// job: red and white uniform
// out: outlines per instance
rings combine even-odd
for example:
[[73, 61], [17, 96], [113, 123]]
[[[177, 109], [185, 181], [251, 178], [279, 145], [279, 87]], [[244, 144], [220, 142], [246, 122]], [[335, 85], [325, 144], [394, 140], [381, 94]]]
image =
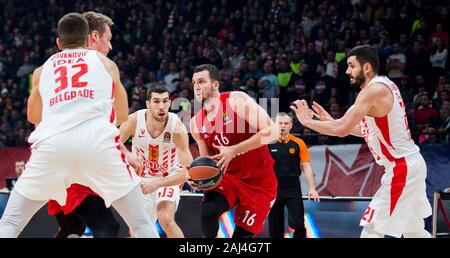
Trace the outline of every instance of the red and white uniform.
[[55, 200], [64, 207], [66, 200], [66, 189], [73, 184], [78, 184], [87, 186], [104, 199], [107, 207], [115, 200], [121, 198], [137, 185], [140, 181], [126, 161], [124, 154], [120, 151], [119, 138], [119, 131], [113, 123], [115, 119], [115, 113], [113, 107], [113, 80], [101, 61], [96, 51], [84, 49], [67, 49], [53, 55], [44, 63], [39, 84], [39, 89], [43, 104], [42, 120], [28, 139], [31, 145], [31, 157], [25, 168], [26, 172], [20, 178], [14, 188], [22, 195], [33, 200]]
[[[263, 229], [263, 224], [275, 200], [277, 191], [277, 180], [273, 168], [274, 162], [271, 156], [267, 145], [265, 145], [233, 158], [230, 162], [221, 182], [213, 191], [219, 192], [227, 199], [230, 209], [236, 206], [235, 215], [235, 221], [236, 225], [254, 234], [259, 234]], [[201, 137], [208, 147], [213, 150], [216, 155], [220, 152], [212, 146], [213, 144], [225, 146], [232, 146], [246, 140], [255, 134], [257, 130], [249, 125], [247, 121], [236, 114], [231, 108], [229, 104], [229, 97], [231, 92], [225, 92], [220, 95], [221, 105], [217, 114], [213, 121], [206, 120], [206, 111], [203, 109], [198, 112], [194, 118], [196, 126]]]
[[[146, 123], [146, 115], [147, 109], [143, 109], [136, 112], [137, 118], [136, 129], [132, 141], [132, 153], [140, 159], [143, 167], [143, 172], [139, 175], [144, 183], [179, 172], [181, 168], [179, 163], [175, 145], [173, 142], [173, 137], [176, 126], [180, 119], [176, 114], [169, 112], [166, 126], [163, 132], [155, 139], [149, 134]], [[171, 201], [178, 207], [181, 189], [179, 185], [165, 187], [161, 187], [151, 194], [145, 195], [148, 202], [148, 209], [153, 220], [157, 220], [156, 213], [156, 206], [162, 201]]]
[[427, 175], [426, 165], [418, 147], [411, 138], [406, 115], [404, 102], [396, 85], [385, 76], [377, 76], [368, 83], [381, 83], [387, 85], [393, 94], [394, 98], [392, 109], [385, 117], [375, 117], [365, 116], [360, 123], [361, 131], [364, 138], [377, 163], [385, 167], [385, 173], [381, 180], [381, 187], [374, 196], [368, 208], [361, 219], [361, 227], [374, 222], [374, 230], [379, 233], [399, 237], [404, 233], [420, 232], [424, 227], [423, 219], [431, 215], [431, 207], [427, 199], [425, 179]]

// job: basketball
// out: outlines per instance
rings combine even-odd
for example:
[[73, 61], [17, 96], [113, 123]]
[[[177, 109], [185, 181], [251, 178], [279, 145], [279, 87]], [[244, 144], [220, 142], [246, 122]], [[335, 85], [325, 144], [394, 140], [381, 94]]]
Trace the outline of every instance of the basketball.
[[189, 167], [188, 171], [191, 181], [197, 185], [200, 190], [211, 190], [215, 188], [222, 181], [223, 173], [217, 165], [215, 161], [207, 157], [198, 157], [193, 161]]

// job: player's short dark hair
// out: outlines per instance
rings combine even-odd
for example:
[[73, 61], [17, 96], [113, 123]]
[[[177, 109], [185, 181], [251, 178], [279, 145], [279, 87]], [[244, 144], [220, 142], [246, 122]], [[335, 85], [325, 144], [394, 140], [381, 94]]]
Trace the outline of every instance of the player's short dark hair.
[[379, 60], [377, 50], [373, 47], [369, 45], [363, 45], [352, 48], [347, 54], [347, 58], [352, 57], [350, 56], [355, 56], [356, 60], [363, 66], [364, 64], [369, 63], [372, 67], [374, 73], [378, 74], [379, 70]]
[[196, 66], [194, 69], [194, 73], [196, 73], [207, 70], [209, 73], [210, 78], [212, 82], [216, 81], [220, 81], [220, 76], [218, 68], [214, 65], [210, 64], [201, 64], [203, 65]]
[[160, 81], [150, 87], [147, 92], [147, 100], [151, 100], [152, 93], [163, 93], [167, 92], [170, 95], [169, 89], [167, 87], [165, 82], [164, 81]]
[[63, 48], [84, 46], [89, 33], [89, 26], [87, 21], [81, 14], [77, 13], [70, 13], [65, 15], [59, 20], [58, 25], [58, 35], [60, 43]]

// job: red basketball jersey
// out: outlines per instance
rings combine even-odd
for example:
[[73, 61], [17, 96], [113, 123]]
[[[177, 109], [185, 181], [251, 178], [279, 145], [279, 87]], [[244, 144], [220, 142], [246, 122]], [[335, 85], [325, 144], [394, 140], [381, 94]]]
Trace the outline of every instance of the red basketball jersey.
[[[250, 126], [246, 120], [238, 116], [231, 108], [229, 104], [229, 97], [231, 92], [221, 93], [219, 110], [214, 120], [209, 122], [206, 118], [206, 112], [203, 107], [195, 116], [195, 123], [201, 137], [208, 147], [213, 150], [216, 155], [220, 152], [212, 145], [232, 146], [244, 141], [257, 133], [256, 129]], [[273, 172], [273, 166], [274, 162], [271, 156], [267, 144], [255, 149], [234, 158], [230, 163], [226, 172], [242, 179], [252, 179], [260, 177], [265, 177], [267, 173]], [[263, 167], [267, 169], [260, 169]]]

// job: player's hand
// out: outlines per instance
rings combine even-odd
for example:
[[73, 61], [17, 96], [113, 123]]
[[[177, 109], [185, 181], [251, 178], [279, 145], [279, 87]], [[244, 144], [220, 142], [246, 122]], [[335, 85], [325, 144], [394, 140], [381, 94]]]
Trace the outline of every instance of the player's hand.
[[319, 104], [313, 101], [312, 109], [313, 111], [313, 115], [318, 119], [322, 121], [331, 121], [335, 119]]
[[315, 189], [311, 189], [308, 193], [308, 200], [310, 200], [312, 198], [314, 201], [319, 202], [320, 202], [320, 197], [318, 193]]
[[211, 159], [218, 160], [217, 165], [222, 171], [224, 174], [226, 171], [228, 166], [231, 161], [237, 154], [237, 152], [234, 146], [219, 146], [213, 143], [213, 147], [219, 150], [220, 152], [219, 154], [212, 156], [211, 155]]
[[190, 175], [187, 172], [186, 177], [186, 181], [189, 185], [191, 188], [192, 189], [196, 191], [202, 191], [197, 187], [199, 186], [195, 184], [191, 179]]
[[129, 158], [128, 161], [131, 166], [132, 166], [135, 171], [137, 175], [141, 175], [142, 171], [143, 171], [143, 167], [139, 159], [137, 158]]
[[300, 123], [304, 125], [311, 120], [312, 120], [314, 112], [310, 109], [309, 108], [307, 103], [306, 100], [297, 100], [293, 102], [293, 103], [290, 107], [295, 113]]
[[158, 180], [153, 180], [155, 181], [145, 182], [141, 183], [141, 188], [144, 194], [150, 194], [157, 190], [157, 189], [161, 187], [160, 185], [160, 181]]

